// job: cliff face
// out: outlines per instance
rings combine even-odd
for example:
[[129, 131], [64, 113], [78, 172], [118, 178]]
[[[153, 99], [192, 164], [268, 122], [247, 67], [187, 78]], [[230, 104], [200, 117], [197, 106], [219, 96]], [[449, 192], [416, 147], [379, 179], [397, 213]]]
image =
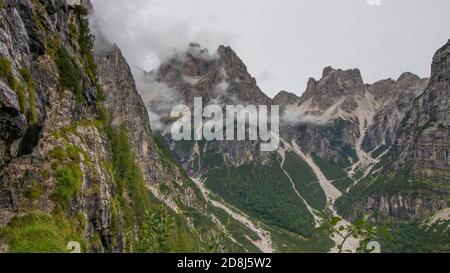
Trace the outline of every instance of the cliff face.
[[450, 138], [450, 106], [449, 102], [450, 86], [450, 42], [437, 51], [433, 58], [432, 73], [430, 81], [424, 93], [414, 100], [414, 104], [411, 110], [407, 115], [403, 123], [395, 143], [394, 152], [394, 159], [398, 162], [397, 167], [411, 166], [416, 175], [441, 181], [448, 185], [450, 181], [450, 160], [449, 156]]
[[318, 82], [313, 79], [309, 80], [307, 89], [301, 97], [299, 105], [303, 104], [310, 100], [310, 108], [317, 108], [318, 111], [325, 110], [336, 104], [337, 100], [343, 98], [347, 99], [342, 109], [346, 111], [354, 110], [356, 102], [351, 98], [355, 96], [364, 96], [365, 88], [359, 69], [345, 70], [335, 69], [331, 67], [327, 67], [323, 70], [322, 79]]
[[316, 155], [343, 168], [349, 167], [364, 159], [362, 154], [357, 153], [360, 149], [360, 140], [364, 137], [367, 126], [372, 122], [372, 118], [376, 109], [376, 103], [365, 85], [358, 69], [344, 70], [325, 67], [321, 80], [310, 79], [305, 92], [300, 98], [297, 105], [291, 105], [286, 108], [286, 117], [293, 116], [297, 119], [291, 119], [288, 126], [282, 128], [282, 136], [289, 141], [293, 140], [307, 153]]
[[[1, 29], [1, 51], [2, 73], [1, 85], [2, 107], [1, 115], [3, 136], [1, 141], [0, 206], [1, 226], [20, 222], [20, 215], [41, 217], [52, 223], [64, 215], [73, 219], [73, 228], [67, 235], [75, 239], [79, 234], [90, 243], [83, 246], [85, 250], [98, 251], [120, 251], [124, 249], [119, 239], [123, 236], [119, 228], [116, 233], [112, 234], [112, 201], [114, 194], [114, 181], [111, 173], [102, 171], [108, 167], [104, 164], [112, 158], [108, 137], [95, 125], [98, 114], [94, 74], [89, 75], [88, 53], [84, 52], [86, 44], [79, 43], [81, 35], [86, 35], [85, 9], [80, 6], [70, 6], [64, 1], [10, 1], [3, 3], [0, 13]], [[12, 244], [11, 251], [20, 251], [19, 246]], [[58, 243], [58, 250], [66, 246]]]
[[[159, 199], [174, 211], [180, 211], [187, 210], [194, 211], [208, 218], [213, 217], [206, 207], [206, 202], [203, 197], [199, 195], [194, 185], [186, 175], [183, 169], [174, 162], [171, 154], [167, 154], [165, 142], [157, 144], [152, 131], [147, 110], [138, 92], [130, 69], [120, 50], [115, 45], [111, 45], [109, 50], [98, 50], [97, 56], [99, 83], [105, 95], [104, 105], [111, 118], [112, 126], [117, 129], [123, 128], [127, 132], [128, 140], [135, 155], [135, 159], [142, 171], [148, 189]], [[211, 229], [216, 225], [211, 223]]]
[[379, 105], [378, 110], [373, 119], [373, 123], [368, 129], [362, 145], [362, 148], [367, 152], [371, 152], [383, 145], [385, 149], [392, 146], [395, 140], [397, 133], [406, 114], [412, 107], [412, 101], [424, 91], [428, 83], [429, 79], [422, 79], [411, 73], [403, 73], [397, 81], [391, 80], [385, 80], [377, 82], [367, 88], [373, 95]]
[[[66, 245], [70, 240], [80, 242], [83, 252], [176, 251], [199, 251], [208, 245], [212, 237], [222, 231], [221, 223], [210, 211], [202, 195], [168, 152], [164, 142], [154, 139], [146, 109], [138, 93], [129, 67], [118, 48], [111, 45], [108, 50], [100, 49], [94, 57], [93, 38], [89, 31], [87, 16], [92, 7], [89, 2], [69, 4], [65, 1], [21, 1], [0, 2], [0, 126], [2, 130], [0, 141], [0, 250], [16, 252], [67, 252]], [[172, 219], [174, 226], [167, 231], [169, 238], [152, 246], [141, 244], [146, 240], [141, 230], [144, 221], [152, 221], [151, 213]], [[231, 248], [235, 244], [229, 239], [224, 239]]]
[[[363, 180], [338, 202], [338, 209], [342, 214], [351, 219], [355, 219], [363, 215], [371, 215], [375, 221], [383, 221], [387, 219], [399, 219], [403, 220], [422, 219], [449, 207], [450, 190], [449, 177], [449, 108], [448, 102], [449, 94], [449, 77], [450, 43], [446, 43], [434, 56], [432, 66], [432, 72], [430, 80], [419, 80], [416, 76], [409, 74], [404, 74], [398, 81], [382, 82], [375, 84], [384, 86], [386, 90], [396, 90], [396, 94], [400, 93], [395, 100], [393, 105], [387, 105], [376, 117], [376, 122], [369, 132], [365, 140], [367, 147], [371, 144], [373, 139], [383, 140], [386, 145], [393, 145], [388, 153], [384, 155], [378, 166], [381, 170], [378, 174], [374, 174]], [[410, 97], [414, 95], [426, 83], [425, 91], [408, 103]], [[398, 127], [397, 133], [393, 134], [389, 132]], [[399, 115], [405, 117], [398, 123]], [[383, 138], [376, 137], [377, 133]], [[390, 127], [389, 131], [383, 131]]]
[[105, 94], [104, 106], [111, 116], [113, 126], [118, 127], [123, 125], [128, 133], [129, 139], [139, 164], [144, 171], [143, 173], [147, 181], [152, 183], [156, 183], [161, 181], [180, 180], [181, 175], [178, 173], [170, 173], [170, 170], [164, 170], [161, 163], [162, 161], [156, 145], [153, 140], [153, 136], [148, 115], [147, 110], [142, 100], [137, 91], [133, 77], [129, 67], [117, 46], [111, 46], [111, 50], [97, 54], [97, 58], [99, 79], [99, 83]]

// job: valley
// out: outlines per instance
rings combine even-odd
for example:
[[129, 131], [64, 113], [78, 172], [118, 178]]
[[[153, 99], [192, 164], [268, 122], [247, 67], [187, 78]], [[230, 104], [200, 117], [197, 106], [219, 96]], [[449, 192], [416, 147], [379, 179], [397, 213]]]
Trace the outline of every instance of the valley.
[[[0, 252], [65, 252], [67, 241], [79, 242], [82, 252], [98, 253], [149, 252], [187, 253], [192, 252], [300, 253], [363, 252], [368, 241], [378, 241], [385, 252], [450, 252], [450, 104], [450, 40], [433, 54], [430, 78], [422, 78], [410, 72], [402, 73], [397, 79], [384, 79], [368, 84], [358, 69], [324, 68], [319, 78], [310, 78], [302, 95], [282, 90], [272, 99], [261, 88], [244, 61], [229, 45], [221, 45], [211, 50], [195, 42], [167, 53], [153, 70], [147, 71], [133, 63], [100, 24], [104, 24], [90, 1], [40, 0], [0, 1]], [[281, 126], [269, 140], [280, 144], [273, 150], [262, 149], [267, 142], [251, 137], [251, 129], [231, 127], [230, 138], [207, 140], [201, 137], [204, 125], [214, 117], [204, 117], [198, 103], [224, 110], [228, 106], [266, 106], [275, 114], [274, 105], [279, 106], [279, 116], [266, 125]], [[179, 119], [195, 123], [185, 131], [185, 140], [172, 136], [172, 128]], [[353, 233], [339, 250], [344, 239], [322, 228], [342, 217], [335, 225], [336, 230], [352, 229]], [[225, 123], [217, 123], [214, 133], [224, 133], [228, 126], [237, 124], [235, 115]], [[188, 114], [171, 115], [173, 108], [181, 103]], [[255, 122], [260, 117], [250, 115], [243, 123]], [[196, 262], [184, 260], [180, 266], [191, 267]], [[199, 265], [209, 267], [206, 261], [198, 261]], [[379, 234], [385, 230], [389, 237]]]

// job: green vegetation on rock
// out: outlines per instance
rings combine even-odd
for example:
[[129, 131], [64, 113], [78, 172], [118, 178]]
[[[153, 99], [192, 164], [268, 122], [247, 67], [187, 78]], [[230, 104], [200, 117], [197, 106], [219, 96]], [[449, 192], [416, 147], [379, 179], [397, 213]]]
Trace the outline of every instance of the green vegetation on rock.
[[81, 157], [82, 155], [77, 147], [73, 146], [68, 146], [66, 149], [58, 147], [54, 149], [50, 152], [50, 156], [52, 159], [52, 166], [57, 182], [52, 194], [52, 197], [62, 209], [68, 209], [72, 200], [80, 192], [82, 173], [80, 166]]
[[450, 222], [448, 221], [431, 225], [418, 221], [402, 222], [395, 222], [391, 221], [382, 224], [381, 226], [389, 231], [389, 236], [377, 238], [381, 245], [383, 253], [446, 253], [450, 252], [450, 234], [449, 230]]
[[57, 50], [57, 56], [55, 60], [58, 68], [61, 86], [73, 92], [78, 103], [83, 101], [81, 81], [80, 71], [75, 62], [73, 58], [71, 57], [66, 49], [60, 46]]
[[[431, 202], [435, 201], [440, 203], [450, 192], [450, 186], [431, 180], [418, 177], [411, 175], [412, 170], [408, 167], [396, 173], [391, 173], [369, 176], [361, 181], [344, 196], [337, 200], [336, 205], [341, 213], [346, 217], [351, 215], [360, 218], [364, 217], [365, 213], [363, 209], [364, 205], [369, 197], [378, 197], [383, 196], [387, 198], [398, 194], [404, 198], [422, 198]], [[380, 212], [374, 209], [371, 212], [373, 217], [378, 218]], [[446, 201], [449, 204], [450, 199]]]
[[284, 165], [285, 170], [286, 170], [295, 184], [296, 188], [309, 205], [318, 211], [322, 211], [326, 206], [327, 202], [325, 194], [323, 190], [318, 181], [318, 179], [307, 163], [303, 160], [296, 154], [292, 152], [288, 152], [286, 155], [286, 159]]
[[281, 168], [276, 156], [274, 155], [264, 164], [258, 164], [250, 162], [238, 167], [230, 167], [224, 166], [211, 170], [206, 177], [206, 186], [214, 192], [219, 195], [228, 203], [241, 209], [252, 217], [262, 221], [267, 224], [276, 227], [283, 228], [290, 231], [299, 233], [305, 236], [311, 236], [314, 228], [314, 223], [313, 216], [310, 214], [302, 200], [293, 191], [291, 183]]
[[36, 104], [35, 99], [36, 101], [36, 91], [34, 82], [30, 72], [28, 68], [23, 68], [19, 71], [26, 84], [27, 89], [29, 97], [30, 110], [28, 120], [29, 124], [34, 124], [36, 123], [38, 119], [37, 115]]
[[8, 240], [10, 249], [8, 251], [15, 253], [66, 253], [69, 251], [66, 247], [69, 241], [76, 241], [81, 243], [82, 248], [85, 248], [85, 242], [80, 233], [79, 223], [71, 220], [64, 215], [52, 215], [43, 212], [31, 211], [24, 215], [15, 217], [8, 227], [4, 228], [0, 231], [0, 235]]
[[25, 93], [25, 88], [16, 78], [13, 72], [12, 66], [10, 61], [6, 59], [2, 58], [1, 60], [0, 58], [0, 76], [16, 94], [18, 98], [19, 106], [22, 114], [26, 112], [27, 105], [27, 101]]

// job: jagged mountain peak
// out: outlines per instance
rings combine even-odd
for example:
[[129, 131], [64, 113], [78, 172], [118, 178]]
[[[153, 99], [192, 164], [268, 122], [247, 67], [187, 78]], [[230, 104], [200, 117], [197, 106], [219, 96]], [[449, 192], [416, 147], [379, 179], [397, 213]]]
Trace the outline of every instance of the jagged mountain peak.
[[184, 97], [187, 104], [191, 103], [194, 97], [203, 97], [205, 102], [211, 101], [217, 99], [222, 102], [231, 101], [242, 103], [263, 104], [270, 104], [272, 100], [260, 90], [254, 77], [249, 73], [245, 64], [229, 46], [219, 46], [216, 52], [211, 54], [208, 50], [203, 48], [198, 43], [191, 43], [185, 52], [180, 52], [176, 54], [152, 73], [156, 81], [167, 85]]
[[324, 79], [332, 75], [338, 78], [353, 78], [354, 80], [363, 81], [362, 78], [360, 70], [356, 68], [352, 69], [345, 69], [333, 68], [332, 66], [328, 66], [323, 69], [322, 75], [322, 79]]
[[372, 84], [368, 84], [367, 88], [370, 94], [372, 94], [375, 100], [382, 105], [392, 100], [399, 96], [410, 94], [415, 97], [419, 95], [423, 91], [427, 84], [429, 79], [425, 78], [421, 78], [415, 74], [409, 72], [405, 72], [396, 80], [391, 78], [378, 81]]
[[300, 99], [296, 94], [286, 91], [282, 90], [274, 97], [272, 102], [274, 105], [278, 105], [283, 106], [294, 105], [298, 104], [298, 103]]
[[322, 109], [327, 109], [334, 100], [344, 96], [355, 95], [364, 95], [365, 86], [360, 71], [357, 69], [350, 69], [348, 70], [336, 69], [329, 66], [324, 68], [322, 78], [318, 81], [313, 78], [309, 79], [306, 90], [301, 98], [300, 105], [310, 99], [314, 99], [314, 104]]
[[299, 112], [303, 114], [310, 115], [327, 119], [333, 119], [345, 116], [348, 119], [355, 112], [359, 105], [365, 104], [367, 93], [360, 71], [357, 69], [347, 69], [349, 70], [336, 69], [329, 66], [324, 68], [322, 78], [318, 81], [313, 78], [309, 79], [306, 90], [298, 101]]
[[219, 58], [223, 61], [225, 65], [231, 68], [239, 70], [244, 73], [247, 72], [247, 67], [234, 50], [229, 46], [226, 46], [222, 45], [218, 47], [217, 52], [219, 56]]

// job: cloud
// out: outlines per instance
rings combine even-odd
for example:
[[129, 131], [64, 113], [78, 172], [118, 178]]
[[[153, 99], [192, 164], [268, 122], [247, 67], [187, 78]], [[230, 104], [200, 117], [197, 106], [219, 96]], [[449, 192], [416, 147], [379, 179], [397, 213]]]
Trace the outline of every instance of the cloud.
[[155, 81], [152, 74], [146, 72], [138, 67], [134, 66], [133, 71], [137, 89], [148, 111], [151, 124], [153, 130], [160, 131], [166, 130], [164, 122], [162, 120], [164, 116], [171, 112], [172, 107], [183, 102], [183, 97], [179, 93], [162, 82]]
[[315, 116], [310, 114], [305, 114], [296, 107], [290, 106], [288, 106], [284, 111], [282, 116], [281, 119], [281, 124], [284, 126], [296, 126], [300, 124], [308, 123], [318, 125], [325, 125], [331, 122], [330, 120], [319, 116]]
[[109, 41], [119, 46], [130, 64], [141, 67], [148, 71], [153, 69], [177, 52], [185, 50], [190, 42], [196, 42], [214, 52], [220, 44], [231, 44], [235, 37], [229, 34], [222, 28], [216, 18], [211, 16], [200, 16], [194, 12], [203, 4], [202, 0], [196, 2], [176, 0], [154, 1], [150, 0], [132, 0], [128, 1], [118, 0], [92, 0], [93, 3], [97, 25]]

